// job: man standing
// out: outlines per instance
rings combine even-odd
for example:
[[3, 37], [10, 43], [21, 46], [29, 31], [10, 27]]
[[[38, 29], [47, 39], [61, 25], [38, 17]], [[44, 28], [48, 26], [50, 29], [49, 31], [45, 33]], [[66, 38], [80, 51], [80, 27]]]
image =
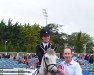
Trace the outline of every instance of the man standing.
[[72, 59], [72, 55], [73, 56], [71, 48], [65, 48], [63, 52], [64, 61], [59, 64], [60, 66], [61, 64], [61, 68], [58, 68], [58, 73], [59, 71], [60, 75], [83, 75], [82, 72], [82, 70], [79, 64], [80, 63], [78, 63]]
[[48, 48], [55, 49], [55, 46], [51, 44], [50, 39], [51, 32], [50, 31], [48, 28], [43, 28], [42, 30], [41, 28], [40, 35], [40, 36], [42, 40], [42, 42], [36, 46], [36, 55], [38, 56], [39, 64], [40, 66], [41, 64], [42, 58], [44, 54], [45, 54]]

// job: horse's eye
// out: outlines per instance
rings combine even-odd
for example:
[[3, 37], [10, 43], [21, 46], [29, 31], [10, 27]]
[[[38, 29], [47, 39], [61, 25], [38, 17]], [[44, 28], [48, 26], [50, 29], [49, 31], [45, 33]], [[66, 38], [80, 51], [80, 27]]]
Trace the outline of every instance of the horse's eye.
[[45, 60], [48, 60], [48, 57], [45, 57]]

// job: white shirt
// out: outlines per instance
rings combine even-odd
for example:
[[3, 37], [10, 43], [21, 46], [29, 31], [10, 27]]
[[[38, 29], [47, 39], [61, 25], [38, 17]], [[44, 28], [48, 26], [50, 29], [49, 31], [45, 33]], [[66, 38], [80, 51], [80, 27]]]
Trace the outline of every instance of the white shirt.
[[83, 75], [82, 72], [81, 66], [80, 66], [78, 62], [77, 62], [72, 59], [73, 60], [69, 63], [71, 64], [68, 64], [64, 61], [60, 63], [64, 68], [64, 70], [67, 74], [68, 75]]
[[44, 43], [43, 41], [43, 43], [44, 49], [47, 44], [47, 48], [49, 43]]

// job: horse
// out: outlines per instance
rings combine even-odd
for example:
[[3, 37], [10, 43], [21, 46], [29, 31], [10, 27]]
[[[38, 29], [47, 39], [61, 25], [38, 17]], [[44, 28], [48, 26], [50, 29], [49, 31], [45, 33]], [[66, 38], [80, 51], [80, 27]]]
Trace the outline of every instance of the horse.
[[47, 51], [44, 55], [42, 59], [41, 66], [39, 70], [39, 75], [57, 75], [57, 63], [56, 62], [58, 58], [56, 55], [55, 51], [54, 50], [49, 48], [48, 50], [47, 48]]

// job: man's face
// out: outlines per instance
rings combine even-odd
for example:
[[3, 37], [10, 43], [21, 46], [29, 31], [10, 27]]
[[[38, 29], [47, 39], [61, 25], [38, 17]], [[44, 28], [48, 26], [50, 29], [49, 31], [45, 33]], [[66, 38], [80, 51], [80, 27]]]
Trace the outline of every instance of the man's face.
[[67, 49], [64, 49], [63, 57], [64, 57], [66, 62], [70, 62], [72, 59], [72, 53], [70, 49], [69, 48], [65, 48]]
[[50, 35], [46, 35], [42, 36], [42, 38], [43, 42], [48, 43], [50, 40]]

